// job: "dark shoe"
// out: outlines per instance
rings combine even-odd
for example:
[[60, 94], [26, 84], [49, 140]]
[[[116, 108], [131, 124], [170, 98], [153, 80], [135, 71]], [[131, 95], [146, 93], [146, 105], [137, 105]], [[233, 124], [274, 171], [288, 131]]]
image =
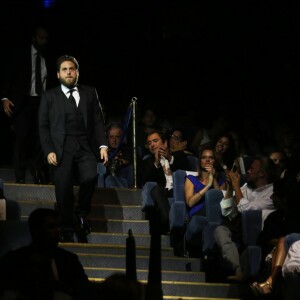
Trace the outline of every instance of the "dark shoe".
[[88, 243], [87, 234], [86, 236], [85, 232], [81, 231], [76, 231], [75, 233], [77, 240], [78, 243]]
[[74, 233], [70, 231], [64, 231], [66, 232], [62, 232], [59, 238], [59, 242], [64, 243], [74, 243]]
[[33, 176], [34, 184], [44, 184], [45, 182], [45, 180], [42, 172], [40, 171], [35, 170], [35, 172], [34, 170], [32, 174]]
[[87, 235], [90, 234], [91, 230], [90, 224], [89, 223], [87, 219], [85, 218], [87, 217], [79, 217], [79, 229]]
[[77, 229], [75, 233], [77, 238], [77, 241], [80, 243], [88, 243], [87, 235], [90, 234], [91, 230], [90, 224], [89, 223], [86, 217], [80, 216], [82, 217], [78, 217], [77, 222], [78, 222], [76, 228], [77, 226]]

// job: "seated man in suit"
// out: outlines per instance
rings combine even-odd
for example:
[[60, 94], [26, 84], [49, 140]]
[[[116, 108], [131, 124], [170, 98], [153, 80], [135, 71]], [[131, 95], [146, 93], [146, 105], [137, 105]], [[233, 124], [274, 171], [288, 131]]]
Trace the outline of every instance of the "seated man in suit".
[[77, 255], [62, 248], [58, 247], [60, 218], [55, 210], [46, 208], [38, 208], [31, 213], [28, 220], [28, 225], [32, 240], [30, 244], [22, 247], [18, 249], [7, 252], [0, 260], [0, 298], [7, 299], [8, 295], [13, 295], [16, 297], [8, 299], [41, 299], [48, 300], [57, 299], [58, 295], [65, 298], [59, 299], [84, 299], [89, 287], [89, 280], [77, 256]]
[[121, 123], [113, 122], [108, 125], [106, 132], [108, 148], [108, 153], [109, 157], [108, 161], [106, 165], [107, 169], [106, 177], [109, 175], [115, 176], [116, 178], [120, 177], [126, 179], [127, 185], [129, 187], [133, 186], [133, 173], [132, 152], [130, 147], [127, 143], [126, 138], [122, 135], [124, 134], [123, 127]]
[[151, 155], [142, 161], [142, 183], [149, 181], [157, 182], [159, 184], [153, 188], [151, 192], [151, 195], [155, 203], [154, 219], [150, 220], [150, 230], [154, 229], [152, 225], [154, 220], [159, 220], [158, 229], [160, 234], [165, 234], [169, 232], [169, 214], [170, 206], [168, 200], [168, 198], [173, 196], [173, 184], [172, 173], [178, 169], [187, 170], [191, 170], [190, 164], [184, 151], [182, 150], [171, 153], [167, 141], [162, 133], [158, 131], [153, 131], [148, 134], [147, 139], [147, 144]]

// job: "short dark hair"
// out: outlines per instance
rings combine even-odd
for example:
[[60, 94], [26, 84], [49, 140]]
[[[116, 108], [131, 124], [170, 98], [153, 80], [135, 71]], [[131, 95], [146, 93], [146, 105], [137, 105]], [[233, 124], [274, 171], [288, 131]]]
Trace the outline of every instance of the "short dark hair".
[[57, 67], [57, 71], [61, 70], [60, 69], [61, 64], [66, 61], [68, 61], [73, 62], [77, 70], [79, 69], [79, 64], [75, 57], [68, 55], [63, 55], [58, 58], [56, 63]]
[[121, 123], [119, 122], [111, 122], [113, 123], [109, 123], [106, 130], [106, 135], [108, 138], [109, 131], [112, 129], [117, 129], [115, 128], [122, 130], [123, 133], [123, 127]]
[[259, 154], [254, 157], [254, 160], [258, 160], [260, 162], [261, 166], [261, 167], [266, 173], [266, 178], [268, 183], [272, 183], [275, 181], [277, 173], [277, 171], [276, 173], [277, 167], [273, 161], [269, 156]]
[[147, 134], [146, 142], [148, 138], [148, 137], [153, 134], [158, 134], [162, 140], [163, 144], [166, 140], [168, 140], [166, 136], [163, 132], [159, 130], [154, 129]]

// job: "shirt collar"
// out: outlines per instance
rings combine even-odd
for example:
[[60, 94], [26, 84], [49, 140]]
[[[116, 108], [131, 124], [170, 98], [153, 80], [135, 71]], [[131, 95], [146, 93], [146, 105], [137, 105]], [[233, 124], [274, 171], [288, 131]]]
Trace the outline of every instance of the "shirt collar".
[[34, 56], [38, 53], [37, 49], [35, 48], [33, 44], [31, 46], [31, 51]]
[[[61, 85], [61, 88], [65, 95], [68, 95], [68, 93], [70, 90], [71, 89], [63, 85]], [[76, 86], [72, 88], [73, 90], [78, 91], [78, 90], [77, 86]]]

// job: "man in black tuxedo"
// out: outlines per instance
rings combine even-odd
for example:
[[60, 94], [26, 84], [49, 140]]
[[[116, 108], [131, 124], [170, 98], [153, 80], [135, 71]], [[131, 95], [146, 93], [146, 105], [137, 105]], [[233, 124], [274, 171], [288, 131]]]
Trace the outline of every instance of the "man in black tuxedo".
[[89, 299], [88, 295], [91, 285], [81, 263], [77, 255], [58, 246], [59, 231], [60, 219], [58, 213], [54, 209], [44, 208], [38, 208], [30, 213], [28, 220], [28, 225], [31, 237], [31, 243], [27, 245], [14, 250], [8, 251], [0, 260], [0, 299], [30, 299], [35, 300], [42, 299], [46, 300], [59, 299], [67, 299], [78, 300]]
[[[16, 182], [19, 183], [25, 183], [25, 176], [27, 167], [30, 170], [34, 178], [34, 183], [39, 184], [47, 183], [49, 177], [47, 164], [43, 156], [38, 135], [38, 112], [41, 93], [53, 85], [55, 80], [55, 70], [51, 71], [51, 59], [47, 52], [49, 34], [46, 28], [41, 25], [37, 25], [33, 31], [31, 44], [26, 47], [17, 49], [7, 61], [7, 69], [5, 73], [2, 93], [3, 97], [1, 100], [4, 112], [10, 119], [14, 135], [13, 154], [13, 160]], [[38, 57], [39, 59], [38, 65], [35, 64]]]
[[[103, 160], [105, 164], [108, 160], [108, 149], [106, 142], [103, 115], [96, 89], [94, 87], [79, 85], [77, 84], [79, 76], [79, 65], [76, 59], [71, 56], [65, 55], [58, 58], [57, 63], [57, 76], [61, 85], [42, 94], [39, 115], [39, 129], [41, 145], [48, 162], [53, 168], [54, 181], [57, 206], [62, 218], [62, 232], [61, 241], [66, 242], [74, 242], [73, 235], [75, 230], [78, 242], [87, 242], [86, 235], [89, 233], [90, 229], [86, 219], [91, 207], [91, 201], [94, 190], [96, 186], [97, 176], [97, 161]], [[77, 174], [79, 183], [78, 201], [74, 211], [74, 194], [73, 190], [74, 180], [74, 174]]]

